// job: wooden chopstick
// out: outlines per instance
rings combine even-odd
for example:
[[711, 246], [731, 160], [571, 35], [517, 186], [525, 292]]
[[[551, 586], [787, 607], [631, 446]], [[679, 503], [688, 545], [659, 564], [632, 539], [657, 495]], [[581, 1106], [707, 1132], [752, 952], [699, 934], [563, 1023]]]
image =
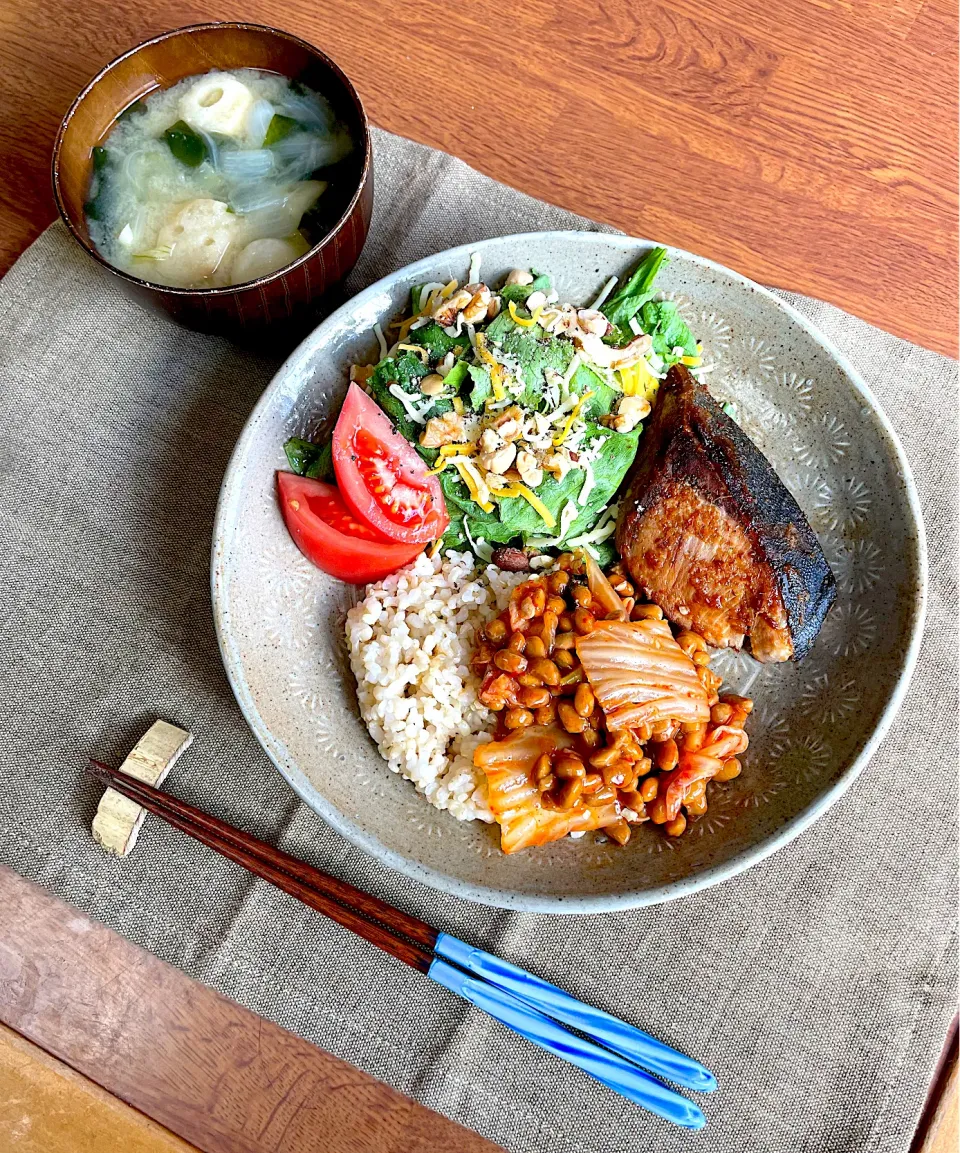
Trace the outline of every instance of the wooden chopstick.
[[426, 923], [387, 904], [376, 897], [325, 873], [180, 800], [103, 763], [90, 759], [87, 771], [99, 781], [121, 793], [182, 831], [311, 907], [417, 970], [426, 974], [435, 958], [433, 950], [439, 932]]
[[[628, 1099], [677, 1124], [699, 1129], [706, 1121], [700, 1108], [655, 1077], [659, 1076], [693, 1089], [715, 1089], [715, 1079], [703, 1066], [617, 1018], [579, 1002], [559, 988], [448, 935], [368, 894], [319, 870], [190, 805], [116, 769], [91, 759], [86, 770], [90, 775], [182, 831], [447, 988], [535, 1044], [584, 1071]], [[584, 1037], [562, 1026], [578, 1028]]]

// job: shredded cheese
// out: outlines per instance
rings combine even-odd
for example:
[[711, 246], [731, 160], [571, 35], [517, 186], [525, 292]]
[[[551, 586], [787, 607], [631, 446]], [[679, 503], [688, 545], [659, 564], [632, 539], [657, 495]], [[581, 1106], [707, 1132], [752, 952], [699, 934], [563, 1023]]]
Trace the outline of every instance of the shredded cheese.
[[467, 487], [471, 497], [481, 508], [486, 513], [492, 512], [494, 507], [490, 500], [489, 489], [477, 470], [465, 456], [457, 456], [453, 458], [453, 463]]
[[583, 457], [581, 461], [581, 466], [584, 473], [584, 480], [577, 498], [577, 502], [580, 507], [584, 507], [595, 485], [595, 477], [591, 462], [588, 458]]
[[553, 442], [554, 447], [559, 447], [569, 435], [574, 424], [584, 404], [593, 394], [593, 390], [587, 390], [578, 399], [573, 409], [568, 416], [560, 433], [554, 437]]
[[467, 284], [473, 284], [477, 283], [482, 259], [480, 253], [471, 253]]
[[426, 418], [424, 414], [434, 403], [433, 398], [429, 398], [423, 413], [414, 403], [410, 395], [403, 390], [398, 383], [394, 382], [389, 385], [388, 390], [402, 405], [408, 417], [414, 422], [422, 425], [426, 425]]
[[589, 548], [593, 544], [599, 544], [606, 540], [615, 533], [619, 504], [615, 503], [609, 506], [600, 520], [593, 529], [569, 540], [567, 544], [572, 547], [584, 546]]
[[517, 493], [526, 500], [542, 518], [548, 528], [555, 528], [556, 524], [556, 520], [548, 508], [532, 490], [527, 486], [523, 484], [516, 484]]
[[509, 312], [511, 317], [517, 325], [526, 328], [534, 327], [539, 321], [542, 310], [542, 306], [538, 306], [532, 313], [529, 319], [524, 319], [518, 315], [515, 302], [511, 300], [508, 303]]
[[656, 396], [660, 383], [659, 378], [652, 373], [645, 360], [642, 359], [629, 367], [618, 370], [619, 381], [625, 395], [644, 397], [652, 403]]
[[495, 494], [498, 499], [504, 499], [521, 497], [530, 504], [549, 528], [555, 528], [556, 520], [546, 506], [527, 485], [519, 483], [513, 483]]
[[552, 548], [561, 546], [566, 536], [580, 511], [573, 501], [568, 500], [560, 512], [560, 524], [559, 531], [556, 536], [550, 537], [530, 539], [528, 543], [538, 548]]
[[488, 563], [492, 560], [493, 550], [492, 546], [485, 541], [483, 537], [473, 538], [470, 531], [468, 518], [464, 517], [463, 522], [464, 530], [473, 552], [478, 558]]
[[452, 279], [444, 285], [440, 291], [440, 299], [445, 300], [449, 298], [458, 287], [458, 282], [456, 279]]
[[474, 346], [478, 357], [482, 363], [489, 367], [494, 398], [498, 402], [504, 400], [507, 394], [504, 385], [504, 371], [502, 366], [488, 350], [484, 333], [476, 333], [473, 338]]
[[686, 366], [693, 367], [699, 367], [702, 363], [702, 357], [700, 356], [684, 355], [681, 359], [681, 363]]
[[417, 319], [416, 315], [407, 318], [400, 324], [398, 334], [398, 342], [402, 342], [406, 340]]
[[611, 277], [604, 285], [600, 292], [593, 302], [589, 307], [592, 311], [598, 309], [605, 302], [611, 292], [617, 283], [618, 277]]
[[567, 388], [576, 372], [582, 364], [582, 358], [579, 353], [575, 353], [571, 360], [570, 364], [562, 377], [563, 386]]
[[409, 351], [414, 353], [419, 356], [422, 361], [425, 365], [429, 365], [429, 355], [428, 351], [424, 346], [398, 342], [395, 348], [399, 351]]
[[386, 358], [388, 354], [388, 347], [380, 324], [376, 323], [373, 327], [374, 333], [378, 341], [380, 349], [380, 358], [381, 360]]
[[433, 469], [428, 471], [428, 475], [436, 475], [443, 471], [452, 458], [458, 456], [467, 456], [475, 454], [479, 449], [476, 443], [462, 443], [442, 445], [439, 450], [439, 465]]
[[491, 367], [498, 366], [498, 362], [489, 351], [487, 347], [485, 335], [483, 333], [475, 334], [475, 347], [477, 355], [481, 362]]

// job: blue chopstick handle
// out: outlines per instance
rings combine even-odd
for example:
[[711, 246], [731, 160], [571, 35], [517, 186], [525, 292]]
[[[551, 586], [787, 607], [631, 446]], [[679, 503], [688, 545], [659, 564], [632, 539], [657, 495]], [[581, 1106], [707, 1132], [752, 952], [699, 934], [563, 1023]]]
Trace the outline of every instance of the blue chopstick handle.
[[493, 955], [465, 943], [445, 933], [440, 933], [435, 946], [436, 953], [471, 973], [512, 994], [528, 1005], [567, 1025], [580, 1030], [626, 1058], [684, 1088], [708, 1093], [716, 1089], [717, 1083], [713, 1074], [698, 1062], [667, 1046], [647, 1034], [609, 1014], [579, 1001], [555, 986]]
[[619, 1056], [573, 1034], [508, 992], [471, 975], [437, 957], [431, 965], [427, 974], [437, 982], [487, 1013], [533, 1043], [585, 1071], [619, 1094], [663, 1118], [685, 1128], [698, 1129], [705, 1125], [706, 1119], [699, 1107]]

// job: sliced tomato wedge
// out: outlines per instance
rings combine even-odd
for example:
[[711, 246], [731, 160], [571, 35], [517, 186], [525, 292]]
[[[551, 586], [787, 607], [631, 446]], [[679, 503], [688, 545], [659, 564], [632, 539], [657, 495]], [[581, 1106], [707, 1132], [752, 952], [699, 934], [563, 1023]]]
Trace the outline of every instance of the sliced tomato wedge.
[[383, 535], [357, 519], [345, 505], [336, 487], [289, 472], [279, 471], [277, 479], [282, 513], [291, 537], [305, 556], [326, 573], [345, 582], [361, 584], [382, 578], [412, 560], [423, 549], [421, 544], [402, 544], [387, 540]]
[[441, 488], [436, 477], [428, 475], [427, 465], [408, 441], [395, 431], [387, 414], [354, 382], [350, 387], [333, 435], [333, 461], [338, 484], [344, 501], [357, 517], [393, 541], [425, 544], [442, 536], [449, 523]]

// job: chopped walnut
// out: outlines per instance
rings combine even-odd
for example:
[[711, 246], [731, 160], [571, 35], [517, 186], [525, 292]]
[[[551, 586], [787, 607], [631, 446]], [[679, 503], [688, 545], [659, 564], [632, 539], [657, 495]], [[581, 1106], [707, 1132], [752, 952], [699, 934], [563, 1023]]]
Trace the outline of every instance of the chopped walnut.
[[577, 313], [578, 323], [583, 332], [593, 335], [602, 336], [606, 334], [610, 323], [600, 310], [592, 309], [580, 309]]
[[503, 443], [502, 439], [494, 428], [486, 428], [480, 436], [479, 443], [481, 451], [487, 453], [496, 451]]
[[511, 405], [500, 414], [494, 422], [492, 426], [505, 443], [518, 438], [522, 430], [523, 412], [517, 405]]
[[569, 454], [566, 450], [561, 449], [560, 451], [551, 452], [545, 455], [542, 461], [542, 468], [551, 474], [558, 482], [562, 482], [565, 477], [574, 466]]
[[461, 443], [465, 438], [465, 432], [463, 416], [452, 411], [439, 416], [430, 418], [427, 422], [424, 430], [419, 439], [421, 446], [429, 448], [438, 448], [448, 444]]
[[477, 458], [478, 464], [488, 472], [499, 475], [504, 475], [514, 462], [517, 453], [515, 444], [510, 443], [493, 451], [480, 453]]
[[491, 293], [488, 287], [482, 283], [477, 285], [468, 285], [464, 291], [472, 291], [472, 296], [467, 306], [462, 309], [463, 318], [466, 323], [475, 324], [487, 317], [487, 311], [491, 301]]
[[539, 486], [543, 478], [543, 471], [540, 467], [536, 457], [531, 453], [524, 450], [518, 453], [516, 459], [516, 467], [524, 484], [530, 488], [534, 489]]
[[651, 405], [644, 397], [636, 396], [623, 396], [620, 401], [615, 415], [606, 419], [607, 423], [619, 433], [629, 433], [644, 419], [648, 416], [651, 410]]
[[432, 313], [432, 318], [442, 327], [449, 327], [456, 322], [457, 314], [469, 305], [474, 294], [465, 288], [461, 288], [453, 293], [447, 300], [440, 300], [436, 305]]
[[534, 280], [533, 276], [528, 270], [514, 269], [508, 275], [505, 282], [506, 285], [520, 285], [524, 286], [532, 284]]
[[599, 335], [578, 331], [573, 333], [574, 344], [588, 359], [601, 366], [614, 370], [628, 367], [640, 361], [652, 345], [652, 340], [648, 333], [637, 337], [624, 347], [606, 346]]
[[375, 365], [362, 365], [352, 364], [349, 370], [349, 381], [364, 384], [369, 380], [373, 373]]

